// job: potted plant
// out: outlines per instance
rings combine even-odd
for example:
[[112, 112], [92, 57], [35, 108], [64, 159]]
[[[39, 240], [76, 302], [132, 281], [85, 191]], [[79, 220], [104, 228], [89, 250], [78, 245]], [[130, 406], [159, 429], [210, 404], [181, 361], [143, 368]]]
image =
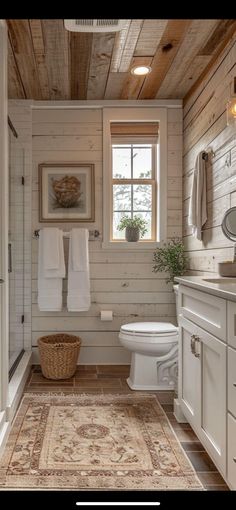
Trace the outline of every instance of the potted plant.
[[160, 272], [164, 271], [169, 273], [166, 283], [171, 282], [173, 283], [176, 276], [180, 276], [184, 274], [187, 269], [188, 264], [188, 260], [184, 252], [184, 245], [180, 239], [172, 239], [161, 248], [157, 248], [154, 253], [154, 261], [153, 272]]
[[121, 220], [117, 228], [120, 232], [121, 231], [125, 229], [125, 239], [129, 242], [136, 242], [140, 239], [139, 238], [144, 236], [148, 229], [147, 228], [147, 222], [143, 219], [137, 216], [130, 218], [126, 216], [124, 216]]

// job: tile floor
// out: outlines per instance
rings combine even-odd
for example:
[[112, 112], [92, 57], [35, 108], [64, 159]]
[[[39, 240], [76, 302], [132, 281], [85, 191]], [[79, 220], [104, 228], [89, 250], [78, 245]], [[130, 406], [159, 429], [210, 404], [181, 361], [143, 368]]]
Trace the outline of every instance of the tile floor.
[[[125, 365], [79, 365], [74, 377], [64, 380], [56, 381], [48, 380], [43, 377], [39, 366], [33, 366], [24, 391], [33, 393], [56, 392], [63, 392], [64, 394], [79, 393], [97, 393], [101, 394], [108, 393], [135, 393], [127, 386], [126, 379], [129, 373], [129, 366]], [[158, 392], [149, 392], [156, 394], [159, 401], [167, 415], [176, 434], [180, 441], [182, 446], [186, 453], [205, 488], [210, 491], [228, 491], [228, 487], [189, 424], [179, 424], [176, 420], [173, 414], [173, 403], [174, 393], [171, 391], [162, 391]]]

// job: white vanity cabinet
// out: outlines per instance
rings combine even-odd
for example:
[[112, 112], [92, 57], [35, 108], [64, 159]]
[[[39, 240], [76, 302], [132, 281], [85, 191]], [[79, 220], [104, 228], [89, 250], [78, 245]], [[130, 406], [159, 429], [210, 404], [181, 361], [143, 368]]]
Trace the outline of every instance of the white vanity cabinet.
[[220, 296], [220, 292], [213, 294], [207, 292], [207, 288], [203, 290], [185, 285], [179, 280], [179, 302], [180, 306], [179, 323], [179, 377], [178, 400], [183, 413], [231, 489], [236, 490], [236, 293], [234, 301]]
[[225, 417], [226, 401], [226, 346], [223, 342], [183, 317], [180, 320], [180, 341], [179, 348], [180, 370], [179, 385], [180, 383], [179, 395], [182, 411], [190, 423], [211, 457], [222, 473], [226, 476], [226, 421]]

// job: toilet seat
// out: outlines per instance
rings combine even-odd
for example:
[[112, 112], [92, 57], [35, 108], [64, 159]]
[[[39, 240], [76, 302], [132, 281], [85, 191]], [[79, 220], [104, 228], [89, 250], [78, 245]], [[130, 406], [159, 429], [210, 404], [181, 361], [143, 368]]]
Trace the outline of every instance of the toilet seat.
[[166, 337], [170, 336], [172, 337], [178, 334], [178, 328], [171, 323], [155, 322], [137, 322], [135, 323], [126, 324], [120, 327], [120, 332], [125, 334], [127, 336], [139, 337], [139, 336], [148, 338], [155, 337]]

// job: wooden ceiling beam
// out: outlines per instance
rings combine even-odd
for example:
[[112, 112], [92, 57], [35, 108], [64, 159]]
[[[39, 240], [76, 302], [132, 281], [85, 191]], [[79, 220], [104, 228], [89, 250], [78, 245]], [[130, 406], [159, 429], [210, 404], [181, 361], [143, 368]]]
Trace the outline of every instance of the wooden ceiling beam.
[[87, 93], [89, 74], [90, 65], [92, 48], [92, 43], [93, 37], [92, 33], [70, 33], [70, 56], [71, 60], [70, 71], [71, 93], [71, 100], [82, 100], [87, 99]]
[[[166, 97], [171, 98], [177, 98], [182, 99], [188, 91], [192, 85], [198, 78], [208, 63], [211, 57], [207, 56], [199, 56], [195, 56], [190, 64], [186, 70], [185, 74], [182, 77], [180, 82], [176, 84], [176, 89], [173, 87]], [[164, 90], [164, 85], [159, 90], [157, 97], [159, 99], [163, 98]]]
[[191, 20], [170, 20], [167, 25], [162, 37], [161, 40], [151, 64], [152, 72], [146, 76], [142, 89], [139, 95], [139, 99], [152, 99], [156, 97], [157, 92], [173, 61], [180, 47], [188, 29], [191, 23]]
[[110, 72], [108, 78], [105, 92], [104, 99], [109, 99], [111, 100], [120, 99], [124, 84], [127, 78], [128, 73], [114, 73]]
[[123, 52], [125, 47], [126, 41], [130, 26], [131, 22], [131, 20], [125, 20], [126, 24], [125, 22], [124, 28], [120, 31], [116, 33], [115, 38], [112, 56], [110, 69], [110, 73], [118, 73], [121, 64], [121, 60]]
[[45, 49], [45, 58], [48, 74], [50, 94], [50, 100], [65, 100], [70, 99], [69, 68], [69, 32], [64, 27], [63, 20], [59, 19], [41, 19]]
[[88, 86], [87, 99], [103, 99], [105, 94], [106, 86], [108, 78], [110, 66], [115, 37], [114, 33], [109, 33], [103, 34], [95, 33], [93, 34], [92, 53], [89, 74]]
[[131, 21], [131, 22], [127, 36], [122, 55], [119, 68], [119, 72], [126, 72], [129, 70], [131, 63], [135, 50], [136, 45], [142, 28], [143, 21], [142, 19], [138, 19], [138, 20], [135, 19]]
[[191, 96], [199, 86], [212, 67], [227, 45], [228, 44], [229, 44], [231, 39], [235, 41], [236, 35], [236, 21], [235, 19], [224, 39], [218, 47], [217, 52], [216, 50], [212, 58], [199, 77], [190, 89], [185, 96], [183, 100], [183, 104], [185, 105]]
[[219, 45], [224, 39], [227, 33], [233, 26], [236, 20], [232, 19], [226, 19], [228, 20], [221, 19], [218, 23], [215, 29], [208, 39], [207, 41], [199, 51], [198, 55], [204, 56], [206, 55], [210, 56], [213, 55]]
[[134, 53], [134, 56], [154, 56], [168, 22], [168, 20], [154, 19], [144, 19], [142, 28], [140, 32], [139, 36]]
[[[193, 64], [199, 50], [209, 37], [214, 31], [220, 20], [201, 20], [197, 19], [193, 20], [188, 30], [179, 50], [174, 59], [171, 66], [158, 91], [157, 98], [169, 98], [171, 97], [182, 98], [186, 90], [186, 86], [189, 88], [201, 72], [201, 67], [198, 75], [198, 64], [202, 64], [202, 61], [206, 61], [204, 65], [207, 65], [208, 61], [206, 56], [200, 60], [198, 57], [196, 68]], [[185, 81], [185, 87], [182, 91], [182, 82]], [[195, 79], [195, 74], [197, 75]]]
[[8, 19], [7, 21], [9, 32], [8, 32], [11, 43], [12, 50], [14, 54], [15, 62], [22, 82], [26, 97], [26, 99], [42, 99], [39, 83], [38, 71], [33, 48], [29, 22], [27, 19]]
[[40, 88], [41, 92], [41, 96], [43, 100], [49, 100], [50, 98], [49, 82], [48, 77], [45, 54], [45, 49], [42, 28], [41, 19], [30, 19], [29, 24], [32, 38], [32, 42], [35, 58], [37, 64]]
[[26, 99], [26, 95], [21, 79], [19, 72], [11, 46], [11, 42], [8, 38], [8, 99]]

